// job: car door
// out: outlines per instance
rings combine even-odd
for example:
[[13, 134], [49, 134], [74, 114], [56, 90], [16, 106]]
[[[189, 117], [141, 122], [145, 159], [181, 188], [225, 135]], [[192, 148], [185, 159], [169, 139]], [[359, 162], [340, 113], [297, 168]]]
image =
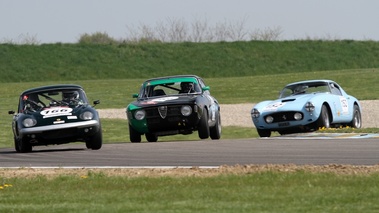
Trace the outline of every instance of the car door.
[[352, 109], [349, 108], [349, 103], [347, 97], [345, 97], [341, 91], [340, 86], [333, 82], [330, 83], [331, 92], [333, 99], [333, 106], [335, 110], [334, 109], [333, 116], [333, 122], [336, 123], [349, 121], [349, 120], [352, 116]]
[[[213, 125], [216, 120], [217, 116], [218, 106], [217, 102], [213, 96], [211, 96], [210, 91], [206, 90], [207, 91], [203, 91], [203, 95], [201, 96], [205, 97], [208, 110], [208, 118], [212, 124]], [[205, 82], [201, 79], [198, 79], [199, 84], [201, 88], [205, 87], [206, 86]]]

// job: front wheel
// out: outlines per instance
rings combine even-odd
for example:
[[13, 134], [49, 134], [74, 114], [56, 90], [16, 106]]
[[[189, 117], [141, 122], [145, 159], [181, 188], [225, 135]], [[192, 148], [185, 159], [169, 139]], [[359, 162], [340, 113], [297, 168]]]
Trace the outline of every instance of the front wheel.
[[257, 129], [258, 135], [261, 137], [270, 137], [271, 135], [271, 131], [270, 130], [262, 129]]
[[89, 138], [86, 142], [86, 147], [89, 149], [95, 150], [99, 150], [102, 146], [102, 130], [103, 129], [99, 128], [98, 132], [94, 135]]
[[321, 109], [321, 112], [319, 117], [317, 121], [317, 128], [321, 128], [325, 127], [326, 128], [330, 128], [330, 117], [329, 112], [326, 106], [327, 105], [323, 105]]
[[157, 142], [158, 140], [158, 136], [154, 134], [150, 133], [146, 133], [145, 136], [148, 142]]
[[30, 140], [24, 139], [26, 138], [22, 138], [16, 139], [15, 137], [15, 149], [17, 152], [24, 153], [31, 152], [32, 150], [32, 146], [29, 141]]
[[362, 127], [362, 123], [361, 114], [359, 107], [356, 105], [354, 105], [353, 118], [351, 123], [350, 124], [351, 127], [356, 128], [360, 128]]
[[137, 143], [141, 142], [141, 134], [135, 130], [133, 128], [129, 123], [129, 131], [130, 141], [133, 143]]
[[205, 110], [204, 108], [203, 113], [199, 122], [198, 133], [199, 138], [202, 139], [206, 139], [208, 138], [210, 134], [208, 120], [208, 113], [206, 109]]
[[219, 111], [218, 114], [216, 122], [214, 126], [210, 128], [210, 135], [211, 139], [215, 140], [216, 139], [220, 139], [221, 135], [221, 119]]

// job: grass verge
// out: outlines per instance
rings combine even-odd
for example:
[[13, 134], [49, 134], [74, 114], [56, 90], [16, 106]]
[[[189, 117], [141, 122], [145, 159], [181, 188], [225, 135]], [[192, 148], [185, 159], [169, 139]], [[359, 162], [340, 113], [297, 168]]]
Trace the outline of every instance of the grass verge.
[[377, 201], [379, 196], [378, 173], [363, 175], [341, 175], [330, 173], [313, 173], [302, 170], [291, 172], [268, 171], [242, 174], [224, 174], [208, 177], [174, 177], [170, 176], [148, 177], [109, 176], [101, 172], [89, 172], [85, 175], [62, 175], [52, 178], [42, 175], [31, 178], [2, 178], [4, 183], [0, 193], [0, 212], [377, 212], [379, 205]]

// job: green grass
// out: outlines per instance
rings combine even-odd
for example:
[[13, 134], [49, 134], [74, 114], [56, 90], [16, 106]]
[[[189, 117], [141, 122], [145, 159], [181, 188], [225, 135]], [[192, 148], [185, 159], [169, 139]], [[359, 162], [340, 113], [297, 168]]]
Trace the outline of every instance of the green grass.
[[[342, 86], [347, 93], [356, 97], [360, 100], [375, 100], [379, 98], [374, 91], [379, 91], [379, 85], [376, 81], [379, 74], [379, 69], [359, 69], [357, 70], [341, 70], [323, 71], [303, 73], [291, 73], [285, 74], [221, 78], [205, 78], [206, 83], [210, 86], [212, 95], [216, 97], [221, 104], [246, 103], [255, 103], [264, 100], [277, 98], [281, 89], [287, 84], [295, 81], [311, 79], [329, 79], [334, 80]], [[133, 93], [138, 93], [140, 86], [145, 79], [139, 78], [137, 79], [116, 79], [94, 80], [76, 80], [27, 82], [17, 83], [4, 83], [0, 84], [0, 100], [2, 104], [0, 108], [3, 112], [16, 107], [19, 94], [25, 90], [34, 87], [52, 84], [67, 83], [79, 84], [83, 86], [90, 100], [101, 100], [101, 104], [96, 107], [101, 108], [122, 108], [135, 99], [131, 98]]]
[[265, 172], [237, 175], [222, 175], [211, 177], [141, 177], [107, 176], [102, 173], [89, 172], [88, 176], [64, 175], [49, 179], [42, 175], [34, 178], [8, 178], [2, 180], [10, 186], [0, 190], [0, 212], [292, 212], [368, 212], [377, 212], [379, 208], [378, 199], [379, 195], [378, 174], [364, 175], [339, 175], [328, 173], [313, 173], [301, 171], [293, 172], [269, 172]]
[[171, 75], [187, 73], [197, 74], [205, 78], [236, 77], [285, 74], [290, 73], [305, 73], [315, 71], [373, 68], [379, 68], [379, 42], [371, 41], [354, 41], [350, 40], [334, 41], [324, 41], [300, 40], [298, 41], [249, 41], [202, 43], [148, 43], [109, 45], [58, 44], [22, 45], [0, 44], [0, 82], [26, 82], [49, 81], [82, 80], [148, 78], [164, 75]]

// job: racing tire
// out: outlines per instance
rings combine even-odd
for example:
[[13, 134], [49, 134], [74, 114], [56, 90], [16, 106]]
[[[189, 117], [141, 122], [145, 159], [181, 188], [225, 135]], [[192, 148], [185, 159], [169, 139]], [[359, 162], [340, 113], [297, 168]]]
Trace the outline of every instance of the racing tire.
[[198, 133], [199, 138], [202, 139], [207, 139], [209, 137], [210, 133], [208, 121], [208, 113], [206, 109], [205, 110], [204, 108], [203, 113], [199, 122]]
[[18, 144], [17, 145], [18, 142], [15, 136], [14, 138], [14, 145], [16, 152], [20, 152], [20, 150]]
[[86, 143], [86, 147], [89, 149], [95, 150], [99, 150], [102, 146], [102, 132], [101, 127], [98, 132], [87, 140]]
[[129, 123], [129, 133], [130, 141], [133, 143], [137, 143], [141, 142], [141, 134], [135, 130], [133, 128]]
[[271, 131], [270, 130], [262, 129], [257, 129], [258, 135], [261, 137], [270, 137], [271, 135]]
[[219, 111], [218, 114], [216, 122], [214, 126], [210, 128], [210, 136], [212, 140], [217, 140], [221, 138], [221, 130], [222, 132], [221, 125], [221, 119]]
[[353, 118], [350, 124], [351, 127], [354, 128], [361, 128], [362, 126], [362, 122], [361, 113], [359, 107], [356, 105], [354, 105], [353, 114]]
[[15, 139], [15, 150], [20, 153], [24, 153], [31, 152], [32, 150], [32, 146], [27, 139], [23, 138], [19, 138], [21, 139]]
[[322, 127], [329, 128], [330, 128], [330, 117], [328, 109], [326, 105], [323, 105], [321, 109], [321, 112], [319, 117], [317, 121], [317, 125], [316, 130], [320, 129], [318, 128], [324, 128]]
[[150, 133], [146, 133], [145, 136], [147, 141], [150, 142], [157, 142], [158, 140], [158, 136], [154, 134]]
[[290, 133], [290, 132], [285, 130], [282, 130], [277, 132], [281, 135], [291, 134]]

